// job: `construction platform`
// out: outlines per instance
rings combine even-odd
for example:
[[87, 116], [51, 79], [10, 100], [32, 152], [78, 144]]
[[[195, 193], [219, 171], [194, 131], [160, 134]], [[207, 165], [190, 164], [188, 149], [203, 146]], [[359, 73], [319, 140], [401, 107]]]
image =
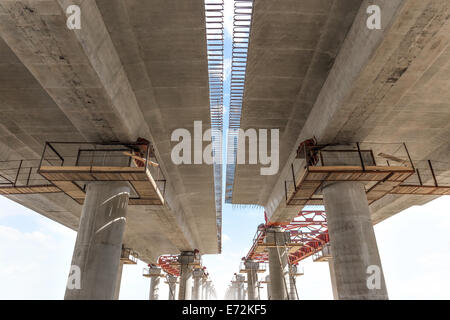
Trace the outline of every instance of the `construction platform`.
[[122, 247], [121, 255], [120, 260], [123, 264], [137, 264], [137, 261], [139, 257], [139, 254], [135, 251], [130, 248], [128, 248]]
[[[161, 255], [158, 260], [157, 266], [162, 267], [160, 268], [168, 274], [170, 274], [174, 276], [179, 276], [180, 274], [180, 270], [181, 264], [179, 261], [179, 255]], [[194, 256], [194, 260], [193, 262], [188, 264], [194, 268], [202, 268], [201, 258], [199, 256], [195, 255]]]
[[[286, 205], [304, 206], [309, 205], [324, 205], [321, 187], [328, 182], [345, 181], [358, 181], [364, 183], [369, 204], [381, 198], [390, 193], [416, 172], [405, 145], [401, 144], [394, 155], [382, 152], [379, 145], [377, 151], [372, 148], [362, 149], [359, 144], [344, 146], [305, 146], [299, 150], [298, 155], [291, 166], [292, 180], [285, 180]], [[399, 150], [404, 151], [402, 155], [398, 154]], [[397, 165], [390, 165], [393, 161]]]
[[86, 196], [86, 184], [95, 181], [121, 181], [129, 184], [131, 190], [129, 205], [164, 205], [164, 194], [166, 181], [155, 157], [150, 143], [128, 143], [124, 144], [114, 143], [57, 142], [46, 142], [41, 159], [29, 160], [12, 160], [2, 162], [0, 166], [0, 194], [9, 195], [63, 192], [79, 204], [83, 204]]
[[258, 264], [257, 268], [247, 269], [244, 262], [243, 261], [240, 265], [239, 269], [239, 273], [248, 273], [252, 271], [259, 273], [265, 273], [267, 269], [267, 267], [265, 263], [258, 263]]

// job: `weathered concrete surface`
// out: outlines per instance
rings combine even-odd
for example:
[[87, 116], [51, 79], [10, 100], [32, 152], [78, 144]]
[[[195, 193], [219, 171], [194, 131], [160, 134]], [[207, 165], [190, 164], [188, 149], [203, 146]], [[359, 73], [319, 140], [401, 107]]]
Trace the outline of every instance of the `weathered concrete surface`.
[[[334, 51], [337, 55], [332, 66], [322, 62], [322, 68], [328, 67], [325, 79], [313, 99], [313, 107], [304, 109], [303, 115], [289, 114], [293, 119], [303, 119], [298, 131], [282, 135], [280, 150], [280, 173], [272, 177], [260, 176], [256, 170], [260, 166], [237, 166], [233, 194], [233, 203], [256, 203], [264, 206], [271, 221], [289, 221], [301, 207], [285, 207], [284, 181], [291, 177], [290, 166], [295, 156], [295, 152], [300, 142], [314, 136], [322, 143], [368, 142], [406, 142], [414, 161], [428, 159], [447, 162], [447, 172], [437, 177], [442, 184], [450, 184], [448, 177], [450, 149], [448, 138], [450, 131], [450, 93], [449, 89], [450, 41], [449, 2], [445, 0], [388, 0], [375, 2], [380, 6], [382, 14], [382, 30], [369, 30], [366, 26], [367, 15], [366, 10], [373, 1], [354, 3], [350, 8], [359, 9], [341, 46]], [[269, 3], [257, 0], [254, 9], [255, 13], [250, 45], [245, 97], [242, 122], [244, 128], [254, 125], [252, 113], [271, 114], [269, 107], [262, 111], [251, 105], [251, 98], [254, 94], [253, 81], [257, 81], [259, 72], [269, 69], [270, 63], [258, 63], [263, 59], [256, 46], [259, 38], [263, 39], [265, 34], [276, 32], [277, 28], [262, 28], [270, 18], [266, 13]], [[403, 196], [389, 195], [371, 205], [373, 222], [377, 223], [400, 211], [417, 204], [422, 204], [436, 197], [430, 196]], [[264, 98], [258, 106], [262, 106], [280, 91], [290, 88], [295, 84], [306, 86], [304, 90], [314, 92], [302, 78], [287, 74], [281, 80], [273, 79], [264, 92]], [[333, 1], [290, 1], [280, 8], [286, 11], [296, 12], [297, 7], [313, 3], [323, 10], [330, 7]], [[295, 59], [280, 59], [277, 70], [296, 70]], [[282, 47], [302, 43], [292, 39], [286, 36], [277, 38]], [[280, 127], [282, 131], [288, 131], [287, 121], [273, 121], [271, 127]], [[290, 30], [299, 30], [303, 20], [297, 19], [291, 26]], [[260, 47], [275, 50], [268, 40]], [[284, 111], [273, 111], [274, 119], [281, 115]], [[341, 29], [348, 25], [343, 20]], [[283, 91], [282, 97], [291, 96]], [[263, 124], [267, 127], [271, 124], [267, 121]]]
[[268, 243], [277, 245], [274, 247], [268, 247], [269, 274], [270, 276], [270, 288], [271, 292], [270, 297], [271, 300], [287, 300], [289, 299], [287, 279], [289, 276], [288, 253], [285, 246], [286, 240], [290, 237], [288, 232], [282, 232], [280, 228], [272, 227], [267, 230], [265, 241]]
[[[329, 0], [287, 0], [283, 1], [255, 0], [250, 38], [248, 62], [241, 122], [241, 127], [245, 130], [249, 128], [280, 128], [280, 170], [284, 167], [286, 161], [324, 83], [362, 1], [358, 0], [335, 1]], [[278, 175], [260, 176], [260, 165], [237, 165], [233, 190], [233, 203], [265, 205]]]
[[113, 300], [116, 295], [116, 286], [120, 284], [117, 279], [122, 270], [119, 269], [123, 238], [127, 216], [128, 202], [131, 190], [128, 184], [124, 182], [92, 182], [87, 185], [86, 197], [76, 241], [71, 266], [71, 272], [65, 294], [65, 300]]
[[[0, 140], [1, 159], [39, 159], [45, 141], [132, 141], [141, 136], [153, 142], [167, 181], [165, 196], [168, 204], [164, 207], [150, 206], [130, 207], [124, 243], [138, 252], [144, 261], [154, 263], [159, 255], [198, 248], [202, 253], [216, 253], [218, 249], [214, 194], [213, 167], [208, 165], [176, 166], [170, 160], [171, 147], [170, 134], [175, 127], [191, 129], [194, 120], [202, 120], [204, 129], [210, 128], [204, 10], [203, 1], [122, 0], [32, 1], [0, 1]], [[82, 207], [63, 194], [12, 196], [10, 198], [72, 229], [77, 230]], [[67, 30], [65, 10], [69, 4], [79, 4], [82, 12], [82, 30]]]
[[[363, 182], [354, 181], [343, 181], [328, 183], [323, 189], [325, 205], [327, 212], [327, 222], [332, 250], [334, 274], [338, 299], [343, 300], [348, 299], [379, 300], [388, 299], [387, 290], [371, 217]], [[369, 278], [373, 274], [374, 282]]]
[[258, 275], [257, 270], [258, 272], [259, 263], [254, 261], [246, 261], [245, 263], [245, 267], [247, 275], [247, 284], [248, 300], [257, 300], [258, 298], [257, 290], [258, 282]]

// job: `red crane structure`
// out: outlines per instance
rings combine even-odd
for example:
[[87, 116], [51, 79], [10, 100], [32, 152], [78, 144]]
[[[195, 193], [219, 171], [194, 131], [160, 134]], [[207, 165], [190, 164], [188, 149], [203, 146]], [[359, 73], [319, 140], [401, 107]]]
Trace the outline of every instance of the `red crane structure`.
[[[180, 276], [180, 263], [178, 260], [179, 255], [161, 255], [158, 260], [157, 264], [162, 270], [168, 274], [170, 274], [177, 277]], [[204, 270], [205, 276], [208, 276], [208, 273], [206, 271], [206, 267], [202, 266], [201, 264], [201, 260], [197, 257], [192, 264], [193, 268], [200, 268]]]
[[254, 237], [252, 246], [244, 260], [254, 260], [260, 262], [268, 262], [268, 254], [266, 249], [268, 245], [265, 243], [266, 229], [272, 226], [279, 226], [285, 231], [290, 231], [290, 242], [285, 245], [289, 251], [289, 261], [291, 265], [296, 265], [300, 261], [308, 257], [321, 250], [329, 241], [326, 214], [324, 210], [301, 210], [298, 214], [290, 223], [274, 223], [268, 222], [266, 215], [265, 217], [266, 223], [260, 225]]

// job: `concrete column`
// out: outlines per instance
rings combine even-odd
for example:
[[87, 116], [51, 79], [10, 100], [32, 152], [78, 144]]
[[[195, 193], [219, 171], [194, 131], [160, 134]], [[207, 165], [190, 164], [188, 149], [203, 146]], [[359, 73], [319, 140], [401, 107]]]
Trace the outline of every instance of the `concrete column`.
[[289, 274], [288, 265], [288, 253], [284, 246], [289, 240], [290, 234], [287, 232], [282, 232], [279, 227], [269, 227], [266, 232], [266, 243], [278, 245], [275, 247], [268, 247], [269, 271], [271, 282], [271, 300], [288, 300], [287, 282], [286, 278]]
[[115, 288], [114, 300], [119, 300], [120, 292], [121, 281], [122, 277], [123, 267], [123, 262], [121, 261], [119, 261], [119, 266], [118, 271]]
[[161, 273], [161, 269], [156, 267], [148, 269], [150, 270], [149, 272], [151, 276], [150, 284], [149, 299], [150, 300], [158, 300], [159, 296], [158, 292], [159, 290], [160, 277]]
[[70, 272], [65, 295], [65, 299], [106, 300], [114, 299], [115, 290], [117, 283], [123, 236], [125, 228], [126, 215], [130, 190], [128, 183], [122, 182], [92, 182], [87, 185], [86, 196], [82, 211]]
[[207, 280], [205, 286], [205, 300], [210, 300], [211, 298], [211, 284], [212, 284], [210, 280]]
[[244, 292], [244, 288], [245, 276], [241, 275], [236, 275], [237, 292], [236, 297], [237, 300], [243, 300], [245, 299]]
[[178, 300], [191, 300], [192, 290], [192, 267], [191, 265], [194, 261], [195, 257], [193, 252], [185, 251], [187, 252], [183, 252], [179, 255], [180, 269], [180, 276], [179, 293]]
[[265, 278], [266, 283], [267, 287], [267, 298], [268, 300], [272, 300], [271, 295], [271, 288], [270, 275], [267, 275]]
[[175, 300], [176, 294], [176, 289], [177, 277], [173, 275], [169, 274], [168, 274], [166, 279], [169, 287], [169, 296], [168, 300]]
[[336, 283], [336, 277], [334, 269], [334, 262], [332, 258], [329, 258], [328, 261], [331, 282], [333, 294], [333, 299], [335, 300], [339, 300], [337, 288]]
[[238, 288], [238, 284], [235, 282], [234, 281], [231, 285], [231, 289], [229, 290], [231, 290], [230, 297], [231, 300], [237, 300]]
[[324, 202], [327, 213], [327, 221], [334, 262], [334, 269], [339, 299], [388, 299], [388, 296], [374, 232], [365, 190], [363, 183], [355, 181], [345, 181], [343, 182], [332, 182], [323, 187]]
[[257, 291], [256, 293], [257, 288], [256, 288], [258, 280], [257, 274], [258, 266], [259, 268], [259, 263], [251, 260], [249, 260], [244, 263], [247, 274], [247, 286], [248, 300], [257, 300]]
[[206, 300], [206, 280], [207, 279], [203, 278], [201, 280], [201, 300]]
[[297, 287], [296, 283], [297, 265], [290, 265], [289, 280], [289, 300], [298, 300]]
[[197, 268], [193, 270], [193, 281], [194, 283], [193, 287], [193, 291], [192, 300], [200, 300], [201, 298], [200, 294], [202, 277], [203, 277], [204, 274], [202, 269], [201, 268]]
[[299, 300], [297, 299], [296, 284], [296, 279], [294, 275], [290, 275], [289, 280], [289, 300]]

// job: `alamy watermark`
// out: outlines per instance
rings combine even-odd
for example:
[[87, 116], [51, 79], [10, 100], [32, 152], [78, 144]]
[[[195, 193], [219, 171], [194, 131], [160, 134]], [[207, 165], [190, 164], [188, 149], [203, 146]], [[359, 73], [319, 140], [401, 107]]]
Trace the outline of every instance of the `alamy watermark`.
[[75, 265], [71, 265], [71, 266], [67, 283], [67, 289], [73, 290], [74, 289], [81, 289], [81, 270], [79, 266]]
[[[273, 175], [277, 173], [279, 168], [279, 129], [253, 129], [251, 128], [244, 131], [243, 129], [230, 129], [229, 134], [230, 142], [234, 147], [230, 149], [231, 154], [228, 155], [228, 164], [242, 164], [261, 165], [260, 172], [261, 175]], [[203, 132], [203, 128], [202, 121], [194, 121], [193, 134], [188, 130], [184, 128], [180, 128], [173, 131], [171, 135], [171, 141], [178, 143], [172, 148], [171, 155], [172, 162], [177, 165], [184, 164], [222, 164], [221, 152], [214, 154], [214, 149], [221, 148], [223, 140], [221, 132], [208, 129]], [[209, 143], [204, 147], [204, 142]]]
[[377, 265], [369, 265], [367, 268], [366, 272], [369, 276], [367, 277], [366, 284], [368, 289], [372, 290], [377, 289], [381, 289], [381, 268]]

